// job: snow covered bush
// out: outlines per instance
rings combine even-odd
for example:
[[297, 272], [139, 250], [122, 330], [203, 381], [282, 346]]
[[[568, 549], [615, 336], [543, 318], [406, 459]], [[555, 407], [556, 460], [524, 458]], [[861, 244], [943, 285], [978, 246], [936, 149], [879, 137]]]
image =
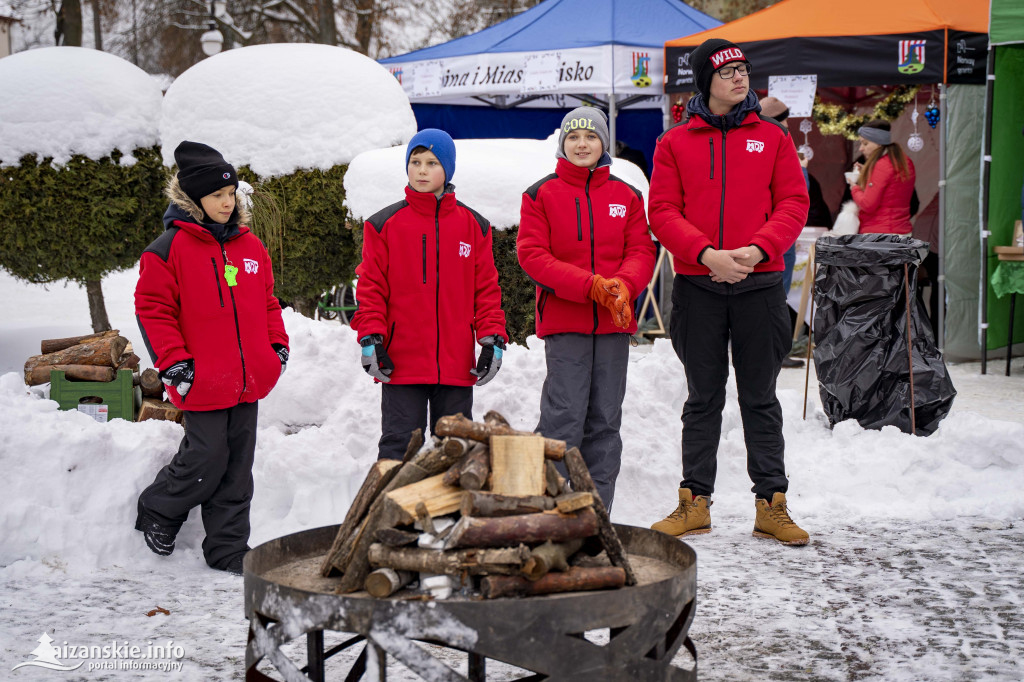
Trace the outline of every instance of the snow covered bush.
[[55, 47], [22, 52], [0, 60], [0, 162], [0, 213], [7, 217], [0, 228], [0, 267], [29, 282], [40, 283], [66, 279], [85, 284], [94, 331], [109, 328], [100, 283], [106, 273], [134, 266], [145, 246], [163, 230], [161, 216], [166, 204], [161, 192], [166, 175], [157, 146], [161, 92], [153, 80], [143, 71], [121, 58], [95, 50], [72, 47]]
[[[166, 92], [160, 128], [165, 163], [172, 166], [174, 149], [184, 138], [209, 144], [219, 150], [257, 190], [252, 230], [266, 242], [273, 258], [276, 294], [304, 314], [311, 315], [317, 297], [332, 286], [351, 279], [359, 257], [352, 232], [348, 227], [343, 180], [348, 164], [359, 152], [404, 144], [417, 130], [409, 100], [394, 77], [383, 67], [363, 55], [338, 47], [308, 44], [269, 44], [233, 49], [204, 60], [183, 73]], [[273, 220], [261, 220], [260, 194], [274, 198], [280, 209], [280, 230]]]

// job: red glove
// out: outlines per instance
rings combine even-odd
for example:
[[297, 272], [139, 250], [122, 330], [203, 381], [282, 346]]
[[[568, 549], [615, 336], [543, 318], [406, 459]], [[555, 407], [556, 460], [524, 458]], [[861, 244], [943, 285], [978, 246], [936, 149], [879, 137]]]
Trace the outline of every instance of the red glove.
[[628, 329], [632, 320], [632, 310], [630, 293], [627, 286], [618, 278], [605, 279], [599, 275], [594, 275], [591, 281], [590, 298], [610, 311], [615, 325], [623, 329]]

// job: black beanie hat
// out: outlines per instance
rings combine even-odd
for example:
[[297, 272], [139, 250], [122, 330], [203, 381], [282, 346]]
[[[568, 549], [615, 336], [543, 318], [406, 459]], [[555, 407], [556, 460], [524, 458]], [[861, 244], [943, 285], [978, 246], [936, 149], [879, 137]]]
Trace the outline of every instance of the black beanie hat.
[[732, 42], [722, 39], [713, 38], [705, 41], [690, 54], [690, 65], [694, 72], [694, 79], [697, 89], [704, 97], [705, 101], [709, 99], [711, 79], [715, 70], [730, 62], [739, 61], [749, 63], [740, 48]]
[[182, 141], [174, 151], [174, 158], [179, 170], [177, 176], [179, 184], [188, 197], [201, 207], [201, 198], [225, 186], [232, 185], [237, 188], [238, 182], [235, 168], [224, 159], [220, 152], [202, 143]]

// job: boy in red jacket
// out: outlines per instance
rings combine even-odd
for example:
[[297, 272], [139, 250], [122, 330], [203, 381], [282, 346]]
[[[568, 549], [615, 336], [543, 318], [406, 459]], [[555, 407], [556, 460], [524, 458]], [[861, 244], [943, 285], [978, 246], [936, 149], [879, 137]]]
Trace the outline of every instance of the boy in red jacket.
[[683, 410], [682, 457], [683, 478], [678, 491], [678, 507], [651, 528], [679, 537], [711, 531], [710, 512], [731, 351], [747, 454], [747, 467], [755, 495], [754, 535], [793, 545], [807, 544], [809, 536], [788, 516], [781, 407], [776, 395], [776, 382], [783, 359], [791, 348], [790, 320], [782, 283], [783, 257], [806, 223], [809, 201], [802, 169], [786, 128], [761, 115], [757, 96], [750, 88], [751, 65], [737, 45], [722, 39], [708, 39], [693, 51], [690, 58], [698, 91], [687, 103], [688, 119], [662, 134], [656, 146], [649, 202], [652, 232], [672, 255], [676, 274], [673, 286], [670, 334], [674, 348], [684, 365], [688, 394]]
[[[360, 341], [362, 365], [367, 373], [382, 384], [381, 415], [382, 430], [377, 458], [402, 459], [414, 429], [426, 427], [429, 410], [431, 433], [439, 417], [460, 413], [472, 419], [473, 387], [487, 384], [498, 371], [507, 339], [497, 271], [493, 262], [491, 225], [480, 214], [456, 200], [451, 179], [455, 170], [455, 145], [449, 134], [437, 129], [426, 129], [414, 135], [405, 152], [408, 181], [404, 199], [380, 211], [365, 221], [362, 261], [357, 268], [359, 308], [351, 323]], [[483, 348], [477, 360], [475, 342]]]
[[603, 503], [611, 510], [623, 443], [619, 434], [626, 381], [630, 335], [638, 328], [632, 314], [635, 299], [652, 278], [656, 250], [649, 233], [641, 193], [610, 173], [609, 134], [603, 111], [581, 106], [564, 117], [559, 138], [556, 171], [529, 188], [523, 195], [517, 249], [520, 265], [536, 284], [535, 333], [545, 341], [547, 372], [541, 395], [541, 416], [536, 431], [580, 448]]
[[220, 153], [204, 144], [183, 141], [174, 152], [179, 171], [166, 188], [171, 203], [164, 216], [166, 231], [145, 249], [140, 261], [140, 274], [135, 294], [137, 320], [154, 365], [159, 369], [171, 403], [185, 411], [185, 433], [176, 455], [139, 497], [136, 529], [142, 531], [149, 549], [163, 556], [173, 552], [175, 536], [192, 508], [200, 504], [206, 537], [202, 545], [205, 558], [210, 567], [242, 575], [242, 560], [248, 548], [258, 401], [269, 393], [286, 367], [289, 351], [279, 303], [275, 297], [271, 260], [264, 245], [243, 223], [248, 220], [244, 207], [236, 202], [237, 174]]

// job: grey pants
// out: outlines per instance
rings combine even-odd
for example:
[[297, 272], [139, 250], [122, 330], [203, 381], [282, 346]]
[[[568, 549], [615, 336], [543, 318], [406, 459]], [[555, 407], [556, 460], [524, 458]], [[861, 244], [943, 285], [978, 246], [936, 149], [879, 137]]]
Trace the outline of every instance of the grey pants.
[[[622, 444], [619, 432], [622, 418], [622, 405], [625, 394], [629, 345], [629, 335], [622, 333], [596, 335], [592, 334], [565, 333], [545, 336], [547, 373], [542, 390], [540, 422], [535, 430], [547, 437], [565, 441], [569, 447], [579, 448], [605, 506], [610, 510], [613, 502], [615, 482], [620, 469]], [[558, 464], [561, 474], [567, 475], [563, 464]]]

